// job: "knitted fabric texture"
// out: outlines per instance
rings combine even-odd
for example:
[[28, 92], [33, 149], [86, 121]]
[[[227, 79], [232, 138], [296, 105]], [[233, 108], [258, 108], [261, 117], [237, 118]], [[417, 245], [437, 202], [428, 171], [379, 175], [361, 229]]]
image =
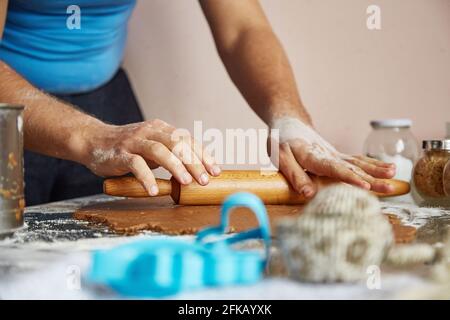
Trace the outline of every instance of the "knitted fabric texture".
[[366, 191], [347, 185], [341, 184], [329, 187], [319, 192], [313, 200], [306, 206], [302, 215], [296, 219], [288, 219], [280, 222], [277, 227], [281, 250], [290, 277], [301, 281], [320, 282], [356, 281], [367, 277], [368, 266], [381, 264], [394, 241], [391, 227], [388, 221], [382, 216], [379, 202], [377, 198]]

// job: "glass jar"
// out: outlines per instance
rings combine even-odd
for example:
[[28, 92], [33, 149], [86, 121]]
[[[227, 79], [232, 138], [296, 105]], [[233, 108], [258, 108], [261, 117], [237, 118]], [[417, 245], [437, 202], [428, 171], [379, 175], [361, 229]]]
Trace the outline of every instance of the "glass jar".
[[450, 197], [450, 161], [448, 161], [444, 169], [443, 178], [444, 192], [447, 197]]
[[[420, 152], [418, 143], [411, 131], [412, 120], [408, 119], [388, 119], [386, 120], [378, 120], [370, 122], [372, 129], [364, 144], [364, 154], [370, 157], [389, 163], [394, 163], [396, 166], [396, 173], [394, 179], [402, 180], [407, 182], [411, 182], [412, 172], [415, 161], [418, 159]], [[385, 198], [386, 201], [417, 203], [421, 201], [420, 197], [413, 191], [411, 193], [403, 196], [389, 198]]]
[[423, 205], [450, 207], [450, 140], [426, 140], [422, 142], [424, 151], [422, 156], [417, 162], [414, 168], [413, 179], [415, 188], [420, 195], [424, 200]]
[[395, 163], [397, 170], [394, 178], [410, 182], [413, 166], [419, 155], [419, 150], [418, 143], [410, 129], [413, 121], [406, 119], [389, 119], [387, 120], [381, 120], [371, 121], [370, 124], [373, 129], [367, 138], [364, 145], [364, 153], [368, 156], [389, 163]]
[[446, 125], [446, 138], [444, 139], [450, 139], [450, 122], [447, 122]]

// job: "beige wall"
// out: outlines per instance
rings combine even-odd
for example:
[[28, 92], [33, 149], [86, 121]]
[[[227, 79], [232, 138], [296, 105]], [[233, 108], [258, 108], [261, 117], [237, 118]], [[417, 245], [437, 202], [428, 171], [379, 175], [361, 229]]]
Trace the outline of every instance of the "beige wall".
[[[414, 132], [419, 139], [444, 136], [444, 121], [450, 121], [450, 0], [263, 0], [262, 4], [276, 32], [282, 41], [293, 65], [303, 100], [312, 115], [318, 130], [342, 151], [354, 153], [361, 152], [363, 142], [370, 129], [368, 123], [371, 118], [408, 117], [414, 121]], [[263, 123], [253, 114], [230, 81], [216, 53], [209, 30], [196, 0], [140, 0], [130, 24], [130, 34], [125, 62], [147, 118], [161, 118], [179, 127], [192, 128], [194, 120], [203, 120], [206, 127], [229, 128], [263, 127]], [[382, 11], [382, 30], [370, 32], [366, 27], [366, 9], [369, 4], [378, 4]]]

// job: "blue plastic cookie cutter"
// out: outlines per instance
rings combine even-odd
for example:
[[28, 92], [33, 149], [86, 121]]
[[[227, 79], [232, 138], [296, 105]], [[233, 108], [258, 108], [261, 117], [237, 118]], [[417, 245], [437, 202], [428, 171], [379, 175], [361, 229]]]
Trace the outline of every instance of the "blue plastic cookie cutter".
[[[263, 203], [257, 196], [249, 193], [242, 192], [233, 194], [226, 199], [221, 209], [221, 224], [215, 227], [207, 228], [199, 232], [194, 242], [166, 237], [142, 240], [123, 245], [112, 249], [96, 251], [93, 255], [93, 262], [88, 278], [91, 283], [105, 285], [111, 288], [121, 295], [139, 297], [161, 297], [178, 293], [182, 291], [208, 287], [249, 284], [257, 282], [262, 278], [266, 264], [271, 240], [269, 219]], [[235, 234], [227, 235], [230, 212], [237, 207], [248, 207], [254, 212], [259, 223], [259, 227]], [[262, 239], [265, 245], [265, 252], [253, 250], [235, 250], [230, 245], [251, 239]]]

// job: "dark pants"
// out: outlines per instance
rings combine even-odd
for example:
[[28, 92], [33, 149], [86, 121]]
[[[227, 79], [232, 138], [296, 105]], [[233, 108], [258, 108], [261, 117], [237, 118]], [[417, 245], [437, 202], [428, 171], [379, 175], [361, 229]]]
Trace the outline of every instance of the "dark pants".
[[[25, 162], [25, 193], [27, 205], [33, 205], [72, 198], [86, 196], [101, 193], [103, 179], [91, 173], [89, 169], [79, 164], [69, 161], [48, 157], [25, 150], [24, 158]], [[62, 100], [69, 102], [89, 114], [108, 123], [119, 125], [142, 121], [143, 117], [128, 79], [124, 71], [121, 68], [110, 82], [91, 92], [81, 94], [61, 95], [57, 96]]]

